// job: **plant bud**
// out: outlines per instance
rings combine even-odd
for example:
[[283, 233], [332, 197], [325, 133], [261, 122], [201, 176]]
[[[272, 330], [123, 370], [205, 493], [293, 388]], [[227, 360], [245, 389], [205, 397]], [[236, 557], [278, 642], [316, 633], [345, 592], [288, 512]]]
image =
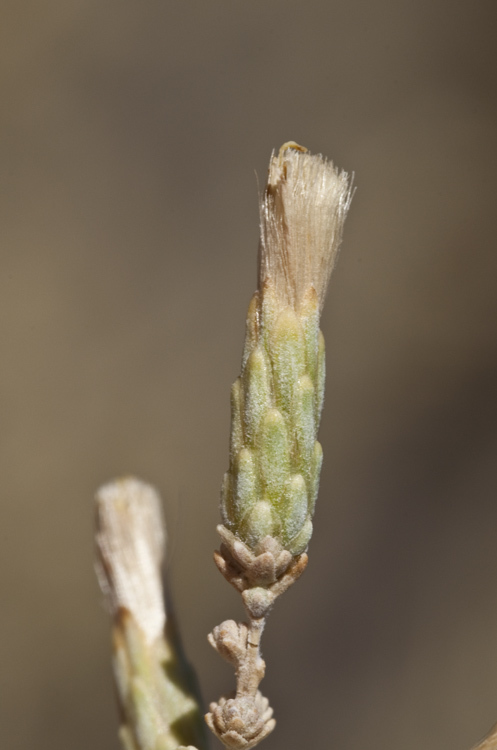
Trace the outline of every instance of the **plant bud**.
[[272, 537], [295, 557], [305, 550], [312, 532], [312, 517], [318, 491], [322, 452], [317, 436], [324, 396], [325, 362], [324, 338], [318, 327], [328, 283], [341, 240], [343, 225], [351, 198], [349, 177], [320, 156], [313, 156], [297, 144], [287, 143], [271, 159], [267, 184], [261, 204], [261, 230], [258, 289], [251, 300], [247, 317], [241, 377], [233, 385], [231, 409], [230, 469], [224, 483], [221, 502], [224, 521], [230, 531], [258, 555], [264, 538]]

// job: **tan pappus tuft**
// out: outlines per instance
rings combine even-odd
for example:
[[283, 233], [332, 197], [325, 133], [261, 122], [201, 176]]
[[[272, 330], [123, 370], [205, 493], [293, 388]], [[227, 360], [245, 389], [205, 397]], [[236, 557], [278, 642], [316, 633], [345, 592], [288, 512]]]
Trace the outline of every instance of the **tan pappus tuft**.
[[492, 728], [486, 737], [480, 742], [471, 749], [473, 750], [497, 750], [497, 724], [492, 727]]
[[350, 205], [352, 194], [349, 176], [343, 171], [339, 172], [332, 163], [320, 155], [312, 155], [304, 148], [292, 142], [288, 142], [281, 147], [278, 155], [273, 154], [270, 161], [267, 185], [260, 206], [261, 235], [259, 258], [259, 290], [263, 292], [266, 285], [270, 284], [281, 306], [288, 305], [298, 310], [309, 287], [314, 287], [322, 310], [330, 277], [341, 242], [344, 222]]
[[161, 576], [161, 566], [164, 552], [165, 538], [160, 497], [153, 487], [135, 478], [124, 478], [101, 486], [96, 496], [96, 519], [97, 573], [101, 587], [115, 616], [119, 609], [125, 609], [131, 613], [150, 644], [162, 636], [166, 619]]

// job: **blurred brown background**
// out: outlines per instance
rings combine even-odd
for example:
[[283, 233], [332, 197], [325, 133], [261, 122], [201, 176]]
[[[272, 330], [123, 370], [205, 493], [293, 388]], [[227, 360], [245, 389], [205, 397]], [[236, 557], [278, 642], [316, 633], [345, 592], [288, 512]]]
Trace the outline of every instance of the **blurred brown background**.
[[265, 743], [267, 750], [314, 748], [468, 749], [497, 718], [497, 426], [496, 81], [495, 2], [472, 0], [167, 0], [143, 2], [128, 0], [6, 0], [1, 11], [0, 212], [1, 471], [0, 544], [0, 745], [7, 750], [117, 750], [116, 717], [109, 659], [109, 626], [93, 575], [92, 496], [99, 483], [128, 472], [157, 484], [165, 498], [170, 530], [170, 578], [188, 653], [198, 667], [206, 701], [233, 688], [232, 672], [207, 645], [206, 632], [222, 620], [242, 613], [237, 598], [212, 565], [220, 481], [227, 464], [230, 384], [238, 373], [246, 308], [254, 287], [258, 230], [256, 171], [263, 184], [271, 149], [292, 138], [356, 174], [357, 190], [323, 320], [328, 349], [328, 392], [321, 432], [325, 461], [309, 570], [272, 613], [263, 648], [269, 669], [262, 687], [277, 711], [278, 729]]

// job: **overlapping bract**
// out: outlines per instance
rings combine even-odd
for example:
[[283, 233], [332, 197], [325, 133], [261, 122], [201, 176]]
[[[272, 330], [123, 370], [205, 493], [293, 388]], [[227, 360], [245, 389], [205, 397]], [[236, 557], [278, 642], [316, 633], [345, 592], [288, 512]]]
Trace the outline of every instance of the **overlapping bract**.
[[288, 306], [280, 310], [268, 288], [255, 294], [248, 312], [246, 342], [241, 376], [233, 383], [231, 400], [232, 418], [229, 472], [225, 475], [222, 492], [222, 511], [224, 524], [254, 550], [267, 535], [276, 538], [293, 554], [298, 555], [306, 548], [312, 532], [312, 516], [317, 495], [323, 450], [316, 438], [322, 408], [325, 370], [324, 340], [319, 330], [319, 309], [317, 295], [310, 286], [299, 312]]

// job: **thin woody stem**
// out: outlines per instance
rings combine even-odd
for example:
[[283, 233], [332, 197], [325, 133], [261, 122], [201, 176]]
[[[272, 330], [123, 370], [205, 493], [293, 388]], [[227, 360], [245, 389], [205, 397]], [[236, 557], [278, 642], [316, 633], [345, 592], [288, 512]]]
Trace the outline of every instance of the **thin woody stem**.
[[249, 622], [247, 642], [247, 647], [245, 658], [240, 663], [236, 673], [237, 684], [236, 691], [236, 697], [249, 696], [255, 697], [259, 684], [264, 677], [265, 669], [265, 663], [260, 654], [260, 645], [262, 634], [265, 624], [266, 618], [250, 618]]

